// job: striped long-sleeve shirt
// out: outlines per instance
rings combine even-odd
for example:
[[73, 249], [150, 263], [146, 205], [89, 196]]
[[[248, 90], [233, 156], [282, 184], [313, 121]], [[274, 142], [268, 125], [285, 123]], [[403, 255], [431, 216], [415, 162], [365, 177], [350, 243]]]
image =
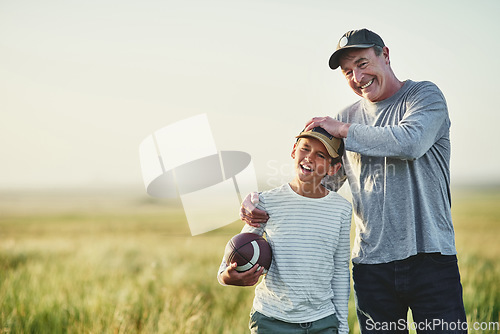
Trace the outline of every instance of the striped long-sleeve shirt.
[[[266, 316], [292, 323], [301, 323], [315, 321], [335, 313], [340, 323], [339, 333], [348, 333], [347, 317], [350, 288], [349, 260], [350, 256], [350, 229], [352, 209], [350, 203], [335, 192], [330, 192], [327, 196], [320, 198], [309, 198], [298, 195], [287, 185], [282, 186], [260, 194], [258, 207], [269, 214], [269, 221], [258, 229], [246, 225], [241, 232], [253, 232], [261, 235], [265, 233], [273, 251], [273, 260], [268, 273], [256, 288], [253, 305], [254, 309]], [[226, 264], [222, 263], [219, 273], [225, 270]]]

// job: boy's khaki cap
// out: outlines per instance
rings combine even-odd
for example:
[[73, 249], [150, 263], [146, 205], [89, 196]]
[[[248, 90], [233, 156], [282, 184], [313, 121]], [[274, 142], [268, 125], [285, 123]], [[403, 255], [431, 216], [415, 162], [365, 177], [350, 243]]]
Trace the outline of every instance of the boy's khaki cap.
[[339, 157], [338, 151], [342, 140], [332, 136], [327, 131], [320, 127], [316, 127], [306, 132], [306, 131], [301, 132], [296, 138], [302, 138], [309, 137], [317, 139], [323, 143], [329, 154], [333, 158]]

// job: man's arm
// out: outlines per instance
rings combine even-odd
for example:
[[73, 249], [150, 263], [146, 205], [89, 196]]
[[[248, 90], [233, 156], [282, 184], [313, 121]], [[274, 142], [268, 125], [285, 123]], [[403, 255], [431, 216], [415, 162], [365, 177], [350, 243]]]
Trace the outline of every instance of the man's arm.
[[266, 211], [256, 208], [259, 203], [259, 193], [254, 192], [247, 195], [247, 196], [242, 203], [240, 211], [240, 219], [249, 225], [257, 228], [261, 226], [261, 223], [265, 223], [268, 221], [269, 217]]
[[319, 125], [334, 136], [345, 138], [346, 150], [352, 151], [369, 156], [390, 157], [411, 160], [417, 159], [423, 155], [448, 131], [449, 123], [447, 106], [443, 95], [435, 85], [429, 82], [421, 82], [406, 99], [404, 115], [397, 125], [375, 126], [343, 123], [330, 117], [315, 117], [306, 123], [308, 129]]

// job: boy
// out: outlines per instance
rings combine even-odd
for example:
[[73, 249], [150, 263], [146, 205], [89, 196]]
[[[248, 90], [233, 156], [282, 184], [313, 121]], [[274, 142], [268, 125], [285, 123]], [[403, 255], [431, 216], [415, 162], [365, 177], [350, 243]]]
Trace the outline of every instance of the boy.
[[[250, 323], [251, 333], [348, 333], [347, 313], [350, 289], [349, 280], [350, 227], [352, 210], [350, 203], [335, 192], [331, 192], [322, 186], [321, 181], [327, 175], [334, 175], [340, 168], [344, 148], [342, 140], [329, 135], [323, 128], [317, 127], [299, 135], [290, 156], [294, 159], [295, 177], [291, 182], [274, 189], [259, 194], [259, 208], [269, 212], [269, 221], [257, 229], [246, 224], [241, 232], [251, 232], [261, 235], [265, 233], [273, 251], [273, 259], [269, 271], [256, 289]], [[231, 285], [250, 286], [256, 284], [263, 271], [257, 264], [247, 272], [240, 273], [235, 270], [236, 263], [232, 263], [228, 266], [223, 262], [219, 270], [218, 279], [222, 285]]]

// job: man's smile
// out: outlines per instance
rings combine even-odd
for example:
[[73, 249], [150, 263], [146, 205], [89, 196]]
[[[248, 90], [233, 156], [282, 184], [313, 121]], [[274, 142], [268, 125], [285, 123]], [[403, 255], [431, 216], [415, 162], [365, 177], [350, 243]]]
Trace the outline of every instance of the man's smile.
[[369, 87], [372, 83], [373, 83], [374, 79], [371, 79], [369, 82], [359, 87], [362, 89]]

